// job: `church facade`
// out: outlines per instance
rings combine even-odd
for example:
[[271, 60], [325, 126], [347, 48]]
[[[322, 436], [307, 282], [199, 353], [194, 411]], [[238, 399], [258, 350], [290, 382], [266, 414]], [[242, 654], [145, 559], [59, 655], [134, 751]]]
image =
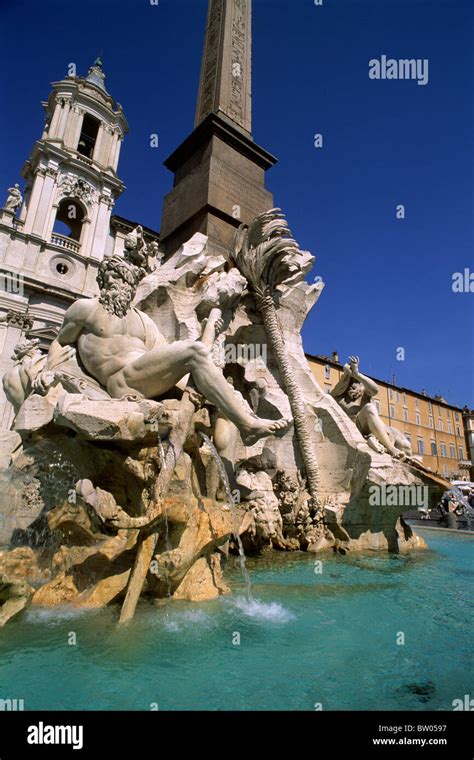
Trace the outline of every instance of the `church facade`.
[[[125, 187], [118, 175], [120, 151], [128, 126], [123, 110], [106, 91], [102, 63], [98, 58], [85, 77], [69, 76], [53, 84], [49, 99], [42, 104], [45, 112], [43, 131], [22, 170], [25, 188], [23, 196], [17, 184], [11, 188], [4, 208], [0, 210], [0, 376], [12, 366], [14, 346], [26, 339], [37, 339], [39, 347], [45, 349], [56, 335], [69, 305], [79, 297], [96, 295], [97, 290], [96, 277], [99, 264], [105, 256], [123, 253], [125, 238], [135, 225], [129, 221], [112, 213], [115, 204]], [[9, 429], [13, 418], [13, 411], [0, 386], [0, 428]], [[144, 227], [144, 236], [147, 242], [158, 241], [158, 233]]]

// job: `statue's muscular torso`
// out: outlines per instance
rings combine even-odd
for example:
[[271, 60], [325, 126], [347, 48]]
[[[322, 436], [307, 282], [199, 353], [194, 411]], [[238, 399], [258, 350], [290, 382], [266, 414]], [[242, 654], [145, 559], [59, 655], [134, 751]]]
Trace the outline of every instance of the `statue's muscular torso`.
[[124, 317], [118, 317], [106, 311], [97, 299], [80, 299], [74, 303], [68, 311], [58, 339], [61, 344], [77, 344], [78, 354], [86, 370], [105, 387], [110, 377], [137, 358], [159, 344], [167, 343], [152, 320], [145, 314], [135, 309], [130, 309]]

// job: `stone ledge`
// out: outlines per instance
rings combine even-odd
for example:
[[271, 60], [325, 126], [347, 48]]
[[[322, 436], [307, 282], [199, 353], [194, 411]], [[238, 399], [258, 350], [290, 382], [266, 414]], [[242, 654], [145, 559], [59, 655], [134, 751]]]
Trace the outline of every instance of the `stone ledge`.
[[[85, 440], [98, 441], [137, 441], [142, 440], [152, 431], [158, 436], [163, 437], [169, 433], [170, 425], [167, 414], [162, 403], [149, 400], [132, 401], [117, 399], [89, 400], [78, 394], [72, 394], [66, 393], [59, 399], [54, 411], [54, 423], [73, 429]], [[149, 422], [154, 422], [153, 428]]]
[[162, 438], [168, 436], [171, 426], [170, 415], [173, 416], [173, 409], [167, 409], [164, 404], [151, 400], [134, 400], [111, 399], [90, 400], [79, 394], [65, 392], [58, 385], [45, 396], [33, 394], [23, 403], [15, 422], [15, 430], [19, 433], [30, 433], [38, 431], [53, 422], [57, 425], [73, 430], [86, 441], [109, 441], [138, 442], [151, 435]]

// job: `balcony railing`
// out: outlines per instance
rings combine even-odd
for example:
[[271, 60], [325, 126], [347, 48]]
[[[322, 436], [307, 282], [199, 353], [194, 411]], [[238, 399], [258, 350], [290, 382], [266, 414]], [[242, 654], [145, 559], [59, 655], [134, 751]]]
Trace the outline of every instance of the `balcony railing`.
[[51, 243], [66, 250], [77, 253], [80, 251], [81, 246], [79, 242], [70, 238], [65, 236], [58, 233], [52, 233], [51, 238]]
[[93, 164], [93, 159], [82, 154], [77, 151], [75, 151], [76, 158], [80, 161], [89, 165]]

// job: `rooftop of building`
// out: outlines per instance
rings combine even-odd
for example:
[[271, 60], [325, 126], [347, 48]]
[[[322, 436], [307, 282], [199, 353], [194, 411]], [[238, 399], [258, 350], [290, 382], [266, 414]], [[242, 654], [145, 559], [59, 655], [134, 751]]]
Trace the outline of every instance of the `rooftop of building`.
[[123, 230], [128, 232], [135, 228], [140, 224], [145, 235], [150, 237], [155, 240], [159, 241], [160, 237], [160, 232], [146, 226], [139, 222], [130, 220], [126, 218], [119, 215], [111, 215], [111, 226], [114, 228], [122, 228]]
[[[376, 382], [402, 393], [407, 393], [411, 395], [431, 402], [444, 407], [455, 410], [464, 414], [472, 414], [474, 410], [469, 410], [468, 406], [462, 407], [450, 403], [440, 395], [430, 395], [425, 390], [417, 391], [397, 384], [393, 382], [375, 377], [370, 375]], [[343, 364], [338, 357], [337, 352], [333, 352], [332, 356], [320, 355], [313, 355], [305, 352], [306, 357], [311, 360], [315, 360], [341, 370], [343, 369]]]

